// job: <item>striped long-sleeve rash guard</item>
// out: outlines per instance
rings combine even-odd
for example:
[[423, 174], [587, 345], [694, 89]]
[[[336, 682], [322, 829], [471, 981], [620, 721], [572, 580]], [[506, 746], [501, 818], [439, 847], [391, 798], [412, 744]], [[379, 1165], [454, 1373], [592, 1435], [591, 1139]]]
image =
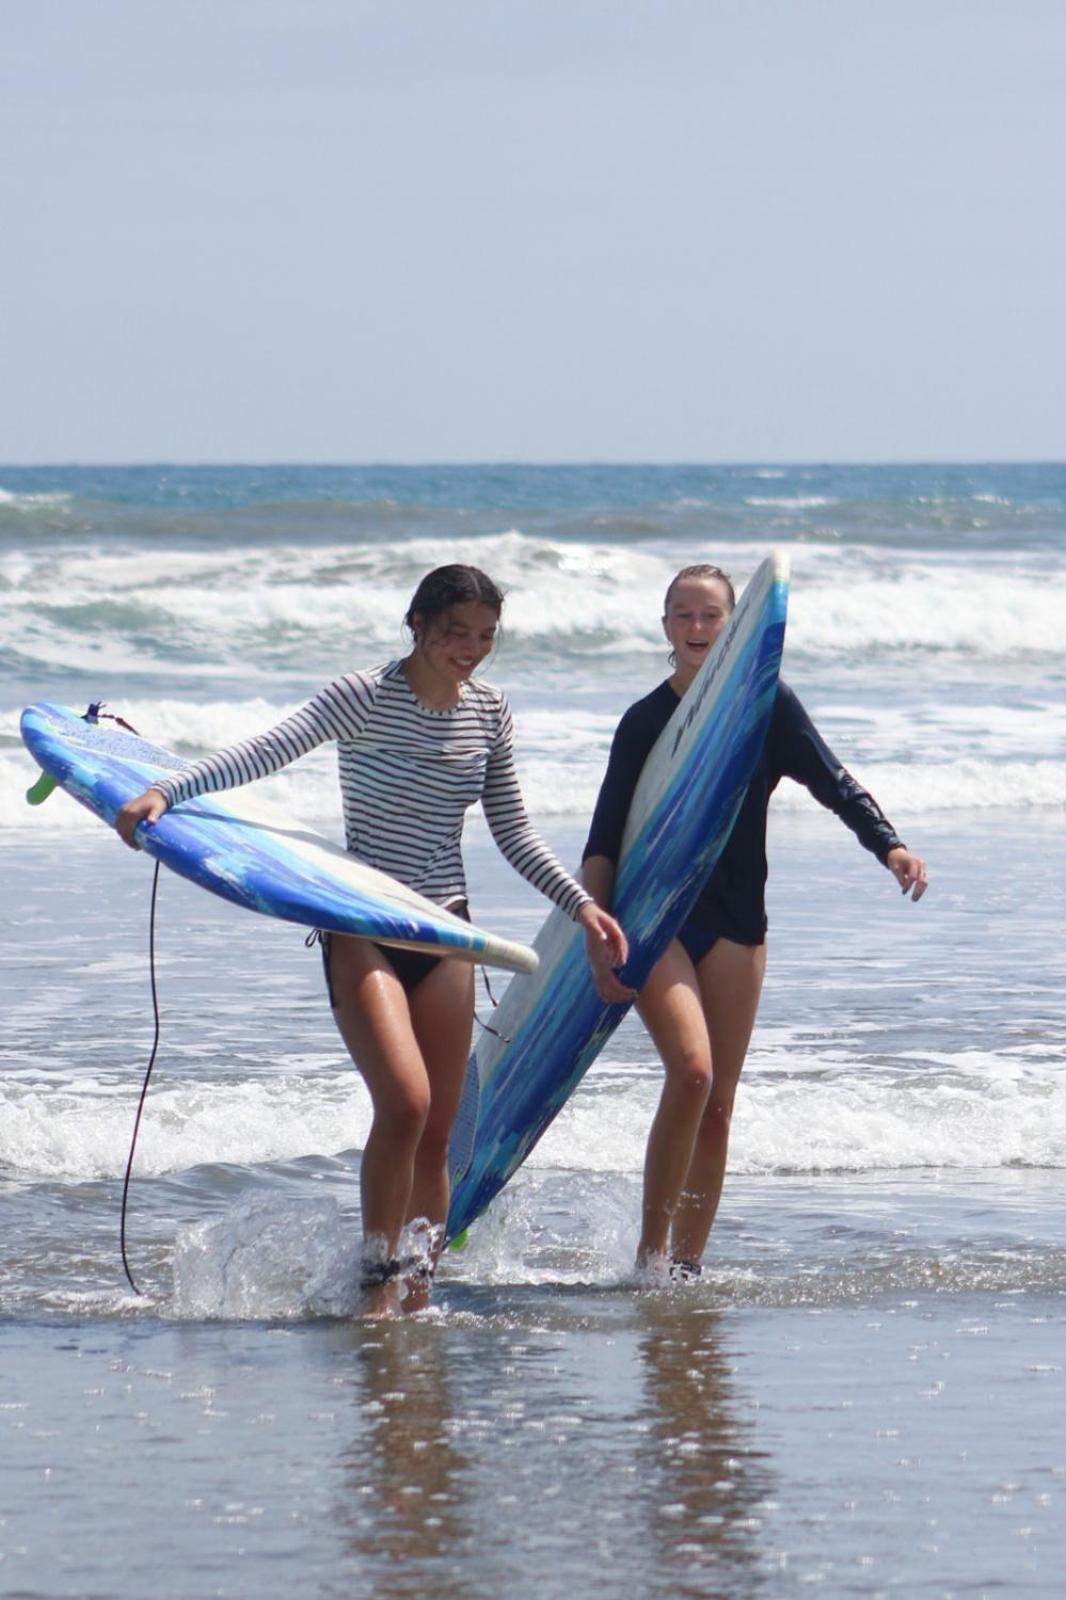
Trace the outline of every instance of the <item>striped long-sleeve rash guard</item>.
[[443, 906], [467, 897], [460, 843], [465, 811], [480, 798], [496, 844], [515, 869], [571, 917], [592, 898], [567, 873], [533, 827], [526, 813], [513, 764], [511, 711], [503, 693], [473, 678], [464, 684], [458, 706], [438, 712], [422, 705], [414, 695], [398, 660], [379, 667], [337, 678], [294, 714], [266, 732], [214, 754], [154, 784], [172, 807], [196, 795], [229, 789], [272, 774], [326, 741], [336, 740], [347, 847], [359, 860], [396, 878]]

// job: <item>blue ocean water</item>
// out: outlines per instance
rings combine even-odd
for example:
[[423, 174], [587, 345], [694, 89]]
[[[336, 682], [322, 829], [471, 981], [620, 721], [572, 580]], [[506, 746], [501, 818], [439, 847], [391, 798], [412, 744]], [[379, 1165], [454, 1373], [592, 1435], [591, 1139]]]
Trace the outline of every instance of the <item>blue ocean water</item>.
[[[865, 527], [874, 540], [919, 544], [930, 529], [972, 546], [996, 546], [1006, 533], [1052, 547], [1061, 542], [1061, 513], [1066, 494], [1066, 467], [1062, 464], [1002, 464], [832, 465], [496, 465], [362, 466], [296, 465], [230, 466], [2, 467], [4, 503], [23, 511], [81, 507], [81, 516], [113, 517], [119, 507], [135, 516], [184, 510], [205, 519], [248, 510], [261, 519], [264, 534], [270, 533], [274, 508], [301, 508], [307, 519], [333, 513], [348, 532], [363, 514], [385, 532], [392, 518], [408, 518], [407, 531], [420, 532], [426, 513], [468, 528], [480, 518], [490, 532], [502, 517], [525, 516], [534, 531], [576, 532], [575, 525], [610, 517], [616, 536], [632, 531], [627, 518], [642, 519], [650, 536], [661, 530], [663, 517], [693, 521], [705, 513], [707, 533], [733, 531], [756, 541], [777, 524], [796, 537], [821, 530], [846, 539]], [[833, 517], [798, 519], [794, 513], [829, 508]]]
[[[1066, 468], [1060, 466], [0, 468], [0, 834], [3, 850], [0, 1178], [7, 1224], [0, 1247], [0, 1417], [9, 1520], [0, 1524], [3, 1581], [45, 1594], [172, 1592], [115, 1508], [149, 1509], [141, 1449], [151, 1450], [178, 1496], [167, 1560], [198, 1551], [197, 1592], [259, 1593], [270, 1570], [314, 1593], [569, 1593], [612, 1571], [618, 1593], [867, 1593], [1058, 1592], [1066, 1455], [1046, 1420], [1061, 1408], [1066, 1140], [1063, 884], [1066, 873]], [[530, 811], [566, 861], [576, 862], [617, 716], [667, 672], [659, 617], [664, 586], [679, 565], [713, 559], [743, 583], [773, 545], [790, 551], [793, 579], [784, 672], [829, 741], [930, 865], [932, 888], [917, 908], [810, 797], [784, 783], [771, 808], [769, 979], [734, 1122], [732, 1174], [699, 1289], [637, 1298], [625, 1284], [635, 1245], [642, 1151], [659, 1084], [653, 1051], [631, 1018], [526, 1166], [442, 1275], [437, 1310], [413, 1329], [365, 1338], [349, 1321], [359, 1158], [369, 1114], [299, 935], [164, 881], [157, 952], [164, 1038], [134, 1178], [130, 1249], [146, 1300], [130, 1295], [117, 1260], [117, 1198], [150, 1030], [146, 968], [147, 868], [62, 795], [32, 812], [17, 713], [30, 700], [104, 701], [150, 737], [191, 756], [267, 725], [334, 674], [403, 651], [401, 619], [420, 573], [448, 559], [479, 563], [508, 591], [502, 639], [485, 675], [508, 690], [516, 710], [519, 765]], [[503, 863], [474, 815], [466, 851], [477, 920], [526, 940], [547, 909]], [[334, 764], [322, 751], [272, 781], [282, 802], [319, 830], [340, 830]], [[561, 1440], [584, 1452], [580, 1517], [558, 1508]], [[51, 1471], [77, 1540], [27, 1486]]]
[[828, 731], [883, 778], [886, 767], [909, 767], [906, 803], [913, 807], [1062, 804], [1063, 668], [1061, 621], [1066, 473], [1062, 467], [764, 467], [734, 468], [0, 468], [0, 650], [6, 717], [27, 699], [119, 698], [183, 750], [207, 747], [299, 699], [339, 669], [397, 653], [405, 646], [399, 623], [420, 573], [445, 558], [477, 561], [509, 591], [502, 647], [490, 668], [529, 715], [524, 724], [533, 807], [587, 809], [594, 794], [605, 739], [620, 708], [655, 679], [662, 661], [659, 596], [680, 563], [713, 557], [742, 583], [770, 546], [791, 549], [794, 579], [786, 669], [834, 723]]
[[[517, 711], [519, 764], [529, 809], [571, 861], [576, 860], [618, 714], [666, 673], [660, 597], [678, 565], [713, 558], [743, 582], [773, 544], [789, 549], [793, 572], [784, 672], [843, 761], [869, 786], [909, 843], [968, 837], [973, 913], [989, 938], [1008, 909], [1046, 924], [1044, 867], [1056, 857], [1066, 802], [1066, 663], [1061, 622], [1066, 581], [1066, 470], [1061, 466], [764, 467], [272, 467], [0, 468], [0, 826], [14, 861], [57, 840], [114, 879], [131, 865], [108, 851], [94, 819], [61, 796], [37, 813], [23, 801], [31, 766], [16, 732], [20, 705], [44, 697], [78, 706], [101, 698], [148, 736], [192, 756], [267, 726], [335, 674], [403, 651], [401, 620], [420, 574], [446, 559], [477, 561], [507, 590], [502, 642], [484, 671], [508, 690]], [[924, 942], [960, 887], [942, 880], [914, 916], [902, 921], [875, 867], [801, 789], [783, 783], [772, 805], [771, 911], [789, 961], [809, 963], [817, 999], [856, 935], [850, 904], [832, 915], [827, 872], [853, 872], [864, 926], [889, 908], [901, 958], [939, 969], [943, 951]], [[845, 1081], [817, 1138], [822, 1163], [858, 1169], [900, 1164], [983, 1160], [973, 1116], [926, 1120], [888, 1114], [901, 1066], [892, 1036], [892, 1095], [867, 1068]], [[1057, 1116], [1032, 1126], [1027, 1093], [982, 1135], [996, 1165], [1027, 1159], [1026, 1139], [1055, 1165], [1066, 1145], [1057, 1038], [1034, 1033], [1026, 1057], [975, 1042], [964, 1063], [983, 1095], [1026, 1072], [1045, 1072]], [[762, 1146], [743, 1119], [735, 1137], [735, 1163], [803, 1169], [812, 1134], [804, 1121], [792, 1138], [798, 1041], [788, 1038], [780, 1072], [759, 1088], [772, 1114]], [[591, 1140], [574, 1132], [582, 1162], [636, 1168], [654, 1079], [648, 1047], [634, 1030], [638, 1077], [613, 1086], [610, 1119], [633, 1113], [612, 1149], [598, 1110]], [[531, 936], [544, 908], [496, 858], [475, 815], [468, 840], [484, 864], [475, 892], [505, 930]], [[271, 781], [277, 796], [312, 825], [340, 837], [334, 761], [324, 749]], [[303, 1078], [282, 1120], [291, 1144], [270, 1155], [318, 1150], [323, 1108]], [[920, 1098], [929, 1082], [930, 1051], [957, 1063], [967, 1020], [938, 1012], [935, 1040], [923, 1032], [911, 1085]], [[808, 888], [787, 892], [797, 840], [811, 835], [827, 857]], [[856, 1028], [886, 1027], [875, 986], [855, 1001]], [[276, 1121], [260, 1106], [235, 1157], [268, 1154], [250, 1130]], [[1058, 958], [1054, 941], [1035, 943], [1025, 967], [1049, 972]], [[93, 1170], [111, 1168], [119, 1148], [107, 1133]], [[88, 918], [76, 936], [107, 938], [108, 922]], [[78, 1169], [58, 1150], [50, 1160], [56, 1174]], [[349, 1101], [361, 1093], [345, 1070], [340, 1080]], [[953, 950], [970, 948], [965, 918]], [[930, 1009], [929, 983], [915, 1001]]]

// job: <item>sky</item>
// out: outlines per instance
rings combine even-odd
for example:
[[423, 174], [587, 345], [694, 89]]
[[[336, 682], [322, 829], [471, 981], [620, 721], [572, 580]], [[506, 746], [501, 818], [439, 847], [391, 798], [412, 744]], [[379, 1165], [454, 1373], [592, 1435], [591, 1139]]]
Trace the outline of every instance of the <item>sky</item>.
[[0, 462], [842, 461], [1063, 459], [1066, 352], [1066, 7], [1056, 0], [194, 0], [0, 0]]

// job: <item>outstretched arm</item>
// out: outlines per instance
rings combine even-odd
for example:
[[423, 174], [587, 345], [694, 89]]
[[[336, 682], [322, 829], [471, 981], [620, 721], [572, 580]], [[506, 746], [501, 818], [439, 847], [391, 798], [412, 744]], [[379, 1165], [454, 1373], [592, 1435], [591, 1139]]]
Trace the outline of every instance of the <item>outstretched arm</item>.
[[905, 896], [909, 891], [914, 902], [921, 898], [929, 884], [925, 861], [906, 848], [871, 794], [843, 766], [824, 741], [794, 693], [781, 684], [775, 709], [778, 736], [784, 756], [781, 771], [806, 787], [816, 800], [840, 817], [859, 839], [892, 873]]
[[178, 769], [123, 806], [116, 816], [116, 829], [127, 844], [137, 849], [134, 832], [142, 820], [151, 825], [170, 807], [202, 793], [227, 790], [275, 773], [326, 740], [350, 736], [363, 724], [372, 700], [372, 690], [363, 675], [353, 674], [330, 684], [298, 711], [268, 731]]

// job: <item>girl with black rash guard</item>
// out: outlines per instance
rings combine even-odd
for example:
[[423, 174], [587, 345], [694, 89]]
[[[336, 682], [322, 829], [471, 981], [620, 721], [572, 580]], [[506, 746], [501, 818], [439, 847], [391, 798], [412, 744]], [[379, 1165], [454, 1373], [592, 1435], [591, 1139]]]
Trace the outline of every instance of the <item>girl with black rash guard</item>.
[[[584, 928], [593, 981], [604, 1000], [628, 997], [612, 969], [625, 960], [626, 943], [620, 927], [561, 866], [528, 821], [513, 767], [511, 714], [504, 695], [472, 674], [493, 648], [503, 597], [491, 580], [475, 567], [446, 566], [427, 575], [416, 590], [405, 620], [414, 644], [404, 659], [336, 679], [277, 727], [162, 779], [119, 811], [116, 828], [131, 846], [139, 824], [152, 825], [168, 808], [196, 795], [228, 789], [274, 772], [326, 741], [337, 741], [347, 847], [359, 860], [391, 874], [436, 902], [465, 915], [466, 890], [460, 846], [465, 811], [480, 798], [497, 845], [516, 869]], [[399, 951], [359, 938], [332, 933], [324, 943], [326, 979], [338, 1029], [370, 1092], [374, 1113], [361, 1168], [365, 1306], [368, 1315], [394, 1315], [404, 1274], [396, 1251], [404, 1222], [425, 1218], [430, 1238], [430, 1264], [438, 1253], [448, 1204], [447, 1141], [461, 1093], [472, 1030], [474, 971], [468, 962]], [[403, 1310], [418, 1309], [428, 1295], [428, 1272], [408, 1273]]]
[[[928, 885], [925, 864], [902, 844], [877, 804], [830, 752], [794, 693], [781, 682], [773, 707], [766, 741], [731, 834], [686, 923], [650, 975], [636, 1005], [662, 1059], [666, 1078], [647, 1144], [638, 1270], [655, 1270], [670, 1251], [674, 1276], [696, 1277], [723, 1187], [732, 1104], [754, 1024], [765, 967], [766, 815], [771, 796], [782, 776], [803, 784], [820, 803], [836, 813], [916, 901]], [[609, 907], [629, 804], [646, 758], [727, 621], [736, 601], [730, 579], [715, 566], [699, 565], [679, 571], [667, 590], [662, 627], [672, 648], [673, 675], [626, 712], [617, 729], [584, 853], [583, 881], [601, 906]]]

